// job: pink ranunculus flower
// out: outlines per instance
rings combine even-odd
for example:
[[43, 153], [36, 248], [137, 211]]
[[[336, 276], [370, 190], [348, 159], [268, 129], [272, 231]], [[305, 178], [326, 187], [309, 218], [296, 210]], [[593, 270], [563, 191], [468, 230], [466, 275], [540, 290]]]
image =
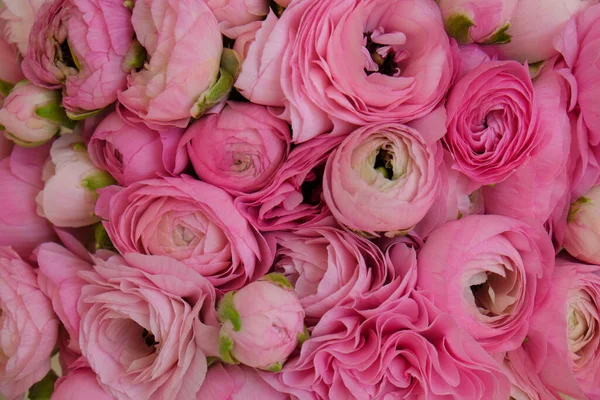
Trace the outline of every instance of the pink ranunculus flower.
[[[510, 43], [500, 44], [494, 47], [503, 58], [516, 60], [522, 62], [527, 61], [530, 65], [550, 58], [557, 53], [554, 45], [554, 41], [571, 17], [587, 14], [589, 8], [598, 3], [598, 0], [519, 0], [510, 20], [510, 26], [506, 32], [511, 38]], [[588, 54], [594, 54], [593, 50]]]
[[104, 225], [116, 249], [123, 253], [133, 252], [138, 253], [170, 256], [184, 263], [204, 276], [221, 291], [237, 289], [265, 274], [271, 266], [273, 258], [272, 250], [264, 239], [235, 208], [232, 197], [220, 188], [185, 176], [179, 177], [148, 180], [133, 184], [126, 188], [110, 187], [102, 192], [95, 212], [105, 220]]
[[116, 100], [118, 92], [125, 89], [127, 75], [136, 63], [138, 55], [133, 44], [133, 28], [130, 21], [131, 13], [121, 0], [60, 0], [45, 4], [38, 12], [29, 39], [29, 47], [23, 63], [24, 72], [28, 79], [37, 85], [55, 89], [63, 87], [63, 106], [73, 115], [83, 117], [89, 112], [104, 108]]
[[26, 55], [27, 51], [30, 33], [35, 20], [36, 14], [44, 4], [51, 2], [51, 0], [3, 0], [4, 9], [0, 9], [0, 20], [4, 22], [6, 27], [2, 29], [5, 33], [8, 43], [14, 44], [22, 55]]
[[58, 320], [52, 309], [51, 303], [40, 290], [37, 284], [36, 271], [28, 264], [10, 247], [0, 247], [0, 393], [11, 399], [16, 399], [25, 394], [30, 386], [42, 379], [50, 369], [50, 358], [56, 343], [58, 330]]
[[21, 70], [21, 61], [17, 51], [9, 42], [5, 34], [5, 23], [2, 19], [2, 12], [3, 10], [0, 4], [0, 52], [3, 56], [3, 61], [0, 67], [0, 106], [2, 108], [3, 100], [9, 93], [13, 86], [24, 78], [24, 76]]
[[217, 20], [204, 1], [172, 0], [157, 2], [150, 0], [136, 1], [131, 18], [137, 39], [146, 50], [147, 60], [141, 70], [133, 73], [129, 76], [126, 90], [119, 94], [119, 102], [146, 123], [155, 127], [162, 125], [173, 125], [183, 128], [187, 126], [191, 116], [201, 115], [195, 109], [203, 106], [208, 93], [219, 77], [221, 56], [223, 51], [222, 39]]
[[539, 128], [538, 106], [535, 102], [534, 90], [528, 68], [514, 61], [492, 61], [480, 65], [462, 78], [453, 88], [449, 95], [447, 104], [448, 120], [448, 131], [444, 139], [456, 162], [455, 167], [479, 184], [486, 185], [501, 182], [525, 164], [537, 151], [543, 135]]
[[260, 20], [267, 16], [269, 12], [269, 0], [206, 0], [206, 3], [217, 19], [222, 34], [232, 39], [236, 39], [241, 34], [252, 28], [252, 23]]
[[532, 219], [545, 223], [569, 190], [569, 183], [567, 165], [571, 144], [572, 128], [569, 113], [571, 106], [571, 96], [569, 83], [565, 76], [570, 77], [563, 64], [554, 66], [554, 61], [549, 60], [534, 82], [534, 94], [539, 110], [539, 133], [548, 138], [540, 146], [539, 153], [533, 155], [529, 162], [502, 182], [492, 186], [483, 187], [486, 209], [489, 214], [500, 214], [523, 220]]
[[220, 187], [235, 195], [258, 191], [271, 182], [279, 171], [289, 152], [290, 142], [290, 133], [287, 124], [269, 113], [266, 107], [248, 103], [231, 102], [218, 114], [208, 115], [193, 124], [186, 132], [181, 143], [186, 147], [195, 171], [200, 179]]
[[459, 43], [464, 44], [475, 42], [484, 44], [505, 43], [510, 41], [510, 37], [505, 31], [510, 27], [510, 20], [519, 1], [520, 0], [485, 0], [481, 1], [471, 0], [439, 0], [438, 2], [443, 16], [446, 29], [449, 35], [454, 37]]
[[218, 323], [215, 307], [215, 292], [213, 286], [204, 278], [183, 264], [169, 257], [127, 254], [123, 257], [114, 256], [104, 260], [93, 257], [93, 270], [78, 272], [87, 283], [81, 290], [77, 308], [80, 318], [79, 341], [82, 353], [97, 376], [100, 384], [105, 391], [119, 400], [133, 400], [142, 398], [151, 400], [168, 399], [180, 400], [194, 399], [202, 384], [207, 370], [207, 357], [218, 356]]
[[235, 199], [236, 208], [256, 227], [262, 231], [292, 230], [299, 227], [318, 223], [331, 214], [322, 197], [322, 180], [323, 172], [327, 158], [344, 137], [324, 135], [297, 146], [291, 151], [287, 160], [276, 174], [274, 179], [269, 185], [257, 192], [240, 196]]
[[[416, 254], [408, 248], [392, 250], [385, 255], [371, 242], [361, 237], [335, 227], [318, 225], [300, 228], [292, 232], [277, 232], [272, 234], [277, 244], [275, 269], [283, 273], [294, 286], [295, 291], [305, 311], [307, 325], [312, 326], [331, 308], [341, 304], [350, 305], [358, 299], [363, 299], [375, 294], [380, 289], [396, 280], [401, 280], [408, 275], [412, 267], [416, 268]], [[413, 265], [394, 266], [395, 261], [401, 261]], [[407, 284], [411, 280], [407, 278]]]
[[3, 128], [6, 137], [23, 146], [37, 146], [48, 141], [61, 130], [63, 124], [72, 126], [60, 104], [61, 100], [60, 93], [56, 91], [39, 87], [27, 81], [20, 81], [11, 91], [9, 95], [5, 98], [3, 106], [0, 110], [0, 124]]
[[596, 264], [600, 264], [600, 232], [599, 228], [600, 208], [600, 185], [595, 185], [587, 192], [582, 196], [573, 201], [570, 207], [567, 218], [567, 223], [565, 228], [563, 246], [571, 255], [580, 260]]
[[535, 226], [507, 217], [492, 215], [472, 215], [446, 224], [432, 233], [418, 254], [418, 287], [431, 293], [436, 304], [455, 318], [459, 324], [489, 352], [512, 351], [521, 345], [527, 334], [532, 313], [541, 303], [549, 289], [554, 263], [554, 250], [550, 239], [540, 224]]
[[222, 324], [219, 339], [219, 350], [221, 358], [225, 361], [231, 363], [241, 363], [251, 367], [278, 372], [286, 359], [298, 345], [301, 338], [306, 335], [304, 324], [305, 312], [290, 282], [281, 274], [274, 273], [265, 276], [259, 280], [249, 284], [238, 291], [227, 293], [221, 300], [218, 307], [220, 320]]
[[326, 202], [338, 222], [352, 229], [376, 236], [381, 233], [390, 236], [412, 229], [426, 214], [434, 202], [439, 184], [439, 177], [436, 170], [435, 148], [430, 147], [418, 131], [405, 125], [394, 123], [383, 123], [362, 127], [351, 133], [328, 159], [323, 179], [323, 194]]
[[104, 118], [96, 128], [88, 143], [88, 152], [93, 163], [98, 167], [108, 172], [119, 184], [126, 186], [139, 181], [156, 177], [160, 175], [176, 175], [182, 172], [187, 164], [187, 157], [184, 149], [178, 149], [179, 141], [183, 134], [183, 130], [179, 128], [169, 128], [158, 131], [152, 129], [141, 123], [132, 122], [122, 117], [116, 112], [112, 112]]
[[87, 398], [95, 400], [114, 400], [115, 398], [104, 391], [97, 381], [96, 374], [88, 368], [81, 368], [73, 371], [57, 380], [50, 400], [79, 400], [83, 394]]
[[[247, 57], [249, 50], [250, 46], [256, 39], [257, 32], [261, 29], [262, 26], [265, 21], [255, 21], [248, 26], [247, 30], [238, 36], [235, 41], [232, 49], [236, 52], [241, 63]], [[272, 18], [272, 10], [267, 18]]]
[[256, 41], [251, 45], [236, 86], [251, 102], [287, 107], [283, 116], [292, 123], [293, 141], [299, 143], [335, 129], [348, 129], [348, 125], [360, 125], [385, 121], [405, 122], [422, 117], [434, 110], [444, 98], [458, 70], [455, 44], [446, 34], [439, 9], [433, 0], [363, 0], [325, 2], [314, 0], [295, 1], [286, 10], [277, 24], [264, 26], [256, 35]]
[[58, 227], [83, 227], [99, 221], [99, 217], [95, 215], [94, 210], [98, 196], [96, 190], [103, 187], [114, 184], [113, 178], [107, 173], [97, 168], [92, 162], [83, 143], [81, 136], [75, 133], [70, 133], [62, 136], [53, 143], [50, 153], [50, 158], [44, 168], [44, 188], [38, 195], [36, 199], [38, 203], [38, 213]]
[[200, 400], [290, 400], [290, 396], [286, 394], [278, 392], [267, 383], [264, 380], [254, 369], [243, 366], [233, 365], [225, 365], [218, 363], [209, 368], [206, 378], [195, 399]]
[[415, 292], [411, 295], [389, 300], [373, 308], [353, 307], [335, 307], [327, 313], [313, 330], [309, 339], [303, 343], [299, 355], [290, 359], [279, 374], [264, 374], [266, 380], [277, 389], [300, 399], [322, 400], [335, 399], [359, 399], [363, 400], [388, 399], [505, 399], [509, 397], [510, 384], [493, 359], [468, 335], [464, 333], [450, 315], [443, 313], [422, 293]]
[[0, 161], [0, 246], [10, 246], [24, 258], [28, 258], [32, 250], [42, 243], [54, 240], [56, 236], [49, 222], [37, 214], [36, 196], [43, 187], [42, 174], [42, 168], [48, 157], [50, 144], [48, 144], [34, 148], [26, 148], [15, 146], [10, 156]]

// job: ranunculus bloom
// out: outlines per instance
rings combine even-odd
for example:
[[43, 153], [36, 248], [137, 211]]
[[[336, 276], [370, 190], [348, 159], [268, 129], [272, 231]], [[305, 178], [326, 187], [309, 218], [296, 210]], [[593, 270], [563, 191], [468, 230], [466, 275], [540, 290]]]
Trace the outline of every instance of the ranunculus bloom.
[[[2, 18], [2, 14], [0, 14], [0, 52], [3, 56], [2, 63], [0, 66], [0, 107], [2, 107], [3, 100], [9, 93], [13, 85], [20, 81], [24, 78], [21, 68], [21, 61], [16, 50], [9, 42], [5, 36], [5, 24]], [[0, 5], [0, 13], [2, 12], [2, 8]]]
[[146, 50], [148, 59], [142, 70], [132, 73], [128, 79], [127, 90], [119, 94], [119, 101], [128, 109], [150, 125], [174, 125], [180, 127], [186, 127], [197, 103], [202, 102], [203, 98], [218, 78], [221, 55], [223, 50], [222, 39], [217, 20], [204, 1], [170, 0], [155, 2], [151, 0], [136, 1], [131, 18], [137, 39]]
[[[549, 58], [556, 54], [553, 41], [563, 28], [570, 18], [578, 14], [585, 15], [589, 7], [598, 3], [598, 0], [519, 0], [510, 20], [510, 26], [506, 33], [512, 37], [510, 43], [493, 46], [504, 58], [517, 60], [521, 62], [535, 63]], [[594, 54], [593, 50], [588, 54]]]
[[387, 257], [371, 242], [361, 237], [331, 226], [311, 226], [288, 232], [277, 232], [271, 235], [277, 242], [276, 269], [282, 271], [294, 286], [295, 291], [305, 311], [307, 325], [315, 325], [322, 316], [334, 306], [342, 304], [349, 305], [359, 298], [364, 299], [395, 279], [402, 279], [412, 266], [403, 266], [402, 273], [393, 265], [397, 258], [416, 268], [416, 258], [414, 250], [399, 251], [400, 257]]
[[436, 304], [455, 318], [459, 324], [489, 352], [509, 351], [518, 348], [526, 337], [532, 313], [541, 303], [549, 288], [554, 264], [554, 251], [551, 240], [541, 226], [532, 226], [518, 220], [496, 215], [472, 215], [446, 224], [432, 233], [418, 254], [418, 287], [431, 293]]
[[80, 227], [90, 225], [99, 221], [99, 217], [94, 214], [94, 209], [97, 198], [96, 190], [114, 183], [112, 177], [105, 172], [98, 169], [92, 162], [80, 136], [74, 133], [70, 133], [62, 136], [53, 143], [50, 153], [50, 158], [44, 169], [44, 187], [37, 197], [38, 206], [38, 213], [58, 227]]
[[573, 256], [583, 261], [600, 265], [600, 185], [596, 185], [581, 197], [575, 200], [571, 205], [568, 216], [563, 245], [566, 250]]
[[0, 246], [10, 246], [24, 258], [28, 257], [34, 248], [41, 244], [55, 239], [55, 234], [50, 223], [37, 214], [36, 196], [43, 187], [42, 174], [42, 168], [48, 156], [49, 150], [49, 144], [34, 148], [25, 148], [17, 146], [13, 149], [11, 156], [0, 161]]
[[50, 360], [52, 352], [56, 343], [58, 330], [58, 321], [52, 309], [51, 303], [39, 289], [35, 270], [21, 259], [18, 254], [9, 247], [0, 247], [0, 393], [11, 399], [15, 399], [25, 394], [31, 385], [42, 379], [50, 369]]
[[79, 341], [82, 353], [89, 363], [104, 390], [119, 400], [133, 400], [142, 398], [151, 400], [168, 399], [180, 400], [193, 399], [203, 383], [207, 368], [207, 356], [218, 356], [218, 323], [215, 308], [215, 292], [213, 286], [204, 278], [186, 266], [168, 257], [127, 254], [124, 259], [116, 255], [105, 261], [93, 257], [94, 267], [92, 271], [80, 271], [79, 275], [89, 283], [82, 288], [77, 310], [80, 317]]
[[177, 175], [186, 167], [187, 159], [184, 149], [178, 149], [179, 140], [183, 134], [183, 129], [173, 128], [156, 131], [141, 123], [132, 122], [120, 116], [117, 112], [113, 112], [104, 118], [96, 128], [88, 144], [88, 151], [91, 159], [96, 166], [108, 172], [120, 184], [124, 186], [146, 179], [168, 174]]
[[73, 371], [57, 380], [55, 387], [50, 400], [80, 400], [82, 395], [89, 399], [98, 400], [114, 400], [114, 397], [105, 392], [99, 384], [96, 378], [96, 374], [88, 368], [81, 368]]
[[556, 207], [569, 190], [567, 163], [571, 147], [571, 121], [569, 117], [571, 92], [563, 65], [554, 67], [552, 61], [548, 61], [534, 83], [534, 93], [536, 102], [539, 108], [539, 133], [547, 138], [540, 146], [539, 153], [533, 155], [529, 162], [502, 182], [492, 186], [484, 186], [483, 191], [487, 213], [500, 214], [523, 220], [534, 219], [543, 224], [547, 221]]
[[390, 299], [377, 307], [370, 308], [354, 307], [335, 307], [325, 315], [311, 333], [311, 338], [302, 344], [299, 355], [290, 359], [279, 374], [265, 374], [265, 379], [277, 389], [302, 399], [326, 400], [331, 399], [433, 399], [437, 398], [456, 399], [505, 399], [509, 397], [510, 384], [494, 361], [471, 337], [463, 332], [452, 317], [442, 312], [425, 296], [415, 291], [411, 297], [405, 296], [395, 299]]
[[331, 214], [322, 197], [322, 177], [326, 159], [341, 141], [343, 137], [326, 135], [297, 146], [291, 151], [287, 160], [275, 175], [275, 179], [266, 187], [255, 193], [240, 196], [235, 199], [235, 205], [254, 226], [263, 231], [289, 230], [302, 226], [317, 223]]
[[121, 0], [59, 0], [43, 5], [37, 14], [29, 39], [29, 46], [23, 65], [24, 72], [28, 79], [38, 85], [56, 89], [63, 86], [63, 104], [67, 110], [73, 114], [84, 114], [107, 106], [117, 100], [117, 92], [125, 89], [127, 76], [133, 65], [128, 65], [136, 55], [130, 52], [133, 41], [133, 30], [130, 19], [131, 13]]
[[39, 87], [27, 81], [22, 81], [16, 85], [5, 99], [4, 104], [0, 111], [0, 122], [7, 137], [19, 144], [26, 146], [34, 146], [48, 142], [61, 128], [61, 122], [69, 123], [64, 111], [60, 106], [61, 98], [59, 92]]
[[51, 0], [3, 0], [4, 10], [0, 9], [0, 20], [4, 21], [6, 27], [2, 29], [5, 32], [7, 41], [12, 44], [15, 44], [21, 54], [26, 55], [30, 33], [34, 23], [37, 11], [45, 4], [51, 2]]
[[455, 159], [457, 168], [479, 184], [492, 184], [500, 182], [525, 164], [537, 150], [538, 145], [543, 137], [539, 130], [538, 108], [534, 101], [534, 91], [528, 68], [514, 61], [492, 61], [480, 65], [465, 76], [455, 85], [450, 93], [447, 104], [448, 122], [448, 131], [444, 139]]
[[473, 42], [486, 44], [503, 43], [510, 41], [510, 37], [505, 33], [506, 29], [510, 26], [509, 21], [513, 14], [519, 0], [439, 0], [438, 3], [440, 7], [448, 33], [456, 39], [460, 43], [464, 44]]
[[436, 168], [435, 150], [429, 146], [419, 132], [407, 126], [393, 123], [383, 123], [359, 128], [347, 137], [328, 159], [323, 179], [323, 194], [328, 206], [338, 221], [352, 229], [371, 235], [382, 233], [393, 236], [399, 232], [409, 230], [423, 218], [434, 202], [438, 188], [439, 180]]
[[237, 289], [265, 274], [272, 264], [273, 255], [264, 238], [248, 224], [247, 220], [235, 209], [231, 196], [219, 188], [186, 176], [180, 177], [148, 180], [133, 184], [123, 190], [116, 187], [107, 188], [101, 193], [96, 213], [104, 219], [104, 225], [115, 247], [122, 253], [131, 252], [170, 256], [186, 264], [204, 276], [219, 289], [224, 291]]
[[[256, 39], [256, 35], [258, 31], [266, 21], [255, 21], [249, 25], [247, 30], [243, 33], [238, 36], [234, 43], [233, 48], [236, 52], [241, 62], [245, 59], [248, 54], [250, 46]], [[273, 19], [277, 20], [272, 11], [271, 10], [267, 19]]]
[[234, 194], [255, 192], [270, 183], [278, 172], [289, 151], [290, 133], [287, 124], [269, 113], [266, 107], [247, 103], [230, 102], [219, 114], [208, 115], [193, 124], [186, 132], [182, 140], [186, 147], [195, 170], [200, 179], [220, 187]]
[[196, 400], [289, 400], [289, 395], [284, 394], [277, 391], [264, 381], [263, 379], [254, 369], [243, 366], [231, 365], [225, 365], [218, 363], [209, 368], [203, 385], [197, 395]]
[[315, 0], [294, 1], [274, 26], [265, 24], [259, 32], [246, 57], [236, 87], [252, 102], [287, 107], [283, 116], [291, 122], [294, 142], [304, 142], [316, 136], [350, 124], [359, 125], [384, 121], [405, 122], [422, 117], [432, 111], [445, 96], [457, 72], [456, 55], [453, 42], [446, 34], [439, 9], [433, 0], [337, 0], [326, 2]]
[[269, 12], [269, 0], [206, 0], [206, 3], [217, 19], [222, 34], [230, 38], [235, 39], [241, 34], [248, 30], [253, 22], [263, 19]]
[[220, 332], [220, 341], [219, 350], [222, 359], [229, 362], [238, 362], [256, 368], [278, 371], [287, 358], [298, 345], [299, 339], [304, 332], [304, 321], [305, 313], [299, 300], [291, 285], [281, 274], [271, 274], [251, 283], [236, 292], [229, 292], [224, 296], [219, 305], [219, 315], [222, 325]]

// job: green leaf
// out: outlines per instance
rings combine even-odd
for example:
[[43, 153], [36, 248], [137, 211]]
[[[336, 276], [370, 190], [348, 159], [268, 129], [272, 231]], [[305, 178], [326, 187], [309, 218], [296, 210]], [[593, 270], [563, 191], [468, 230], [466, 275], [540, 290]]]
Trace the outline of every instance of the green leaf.
[[456, 39], [460, 44], [464, 44], [471, 43], [471, 40], [469, 36], [469, 29], [476, 24], [466, 15], [462, 14], [451, 14], [445, 22], [445, 27], [448, 34]]
[[294, 288], [293, 286], [285, 276], [284, 274], [280, 273], [271, 273], [262, 277], [260, 280], [267, 281], [272, 283], [284, 289], [293, 290]]
[[305, 325], [304, 328], [303, 332], [299, 333], [298, 336], [298, 341], [299, 345], [301, 345], [307, 340], [310, 338], [310, 334], [307, 327]]
[[267, 371], [276, 373], [281, 371], [283, 366], [284, 365], [280, 362], [278, 362], [271, 365], [266, 368]]
[[8, 82], [1, 80], [0, 81], [0, 93], [4, 95], [4, 96], [8, 96], [8, 95], [14, 86], [14, 85]]
[[219, 353], [221, 360], [227, 363], [232, 364], [237, 364], [239, 363], [231, 353], [233, 346], [233, 340], [227, 336], [221, 335], [219, 339]]
[[221, 322], [229, 321], [232, 323], [234, 331], [240, 331], [242, 326], [241, 318], [233, 303], [233, 298], [234, 292], [227, 292], [221, 300], [218, 306], [218, 315]]
[[28, 397], [31, 400], [49, 400], [54, 390], [54, 386], [56, 381], [57, 381], [58, 377], [54, 371], [50, 370], [46, 376], [42, 380], [31, 386], [29, 390]]
[[91, 191], [94, 192], [99, 189], [115, 184], [116, 182], [112, 176], [108, 172], [102, 171], [96, 171], [85, 178], [81, 181], [81, 185]]
[[510, 27], [510, 23], [507, 23], [501, 27], [495, 32], [488, 37], [488, 38], [483, 41], [483, 44], [489, 45], [498, 44], [506, 44], [511, 42], [512, 36], [506, 32]]

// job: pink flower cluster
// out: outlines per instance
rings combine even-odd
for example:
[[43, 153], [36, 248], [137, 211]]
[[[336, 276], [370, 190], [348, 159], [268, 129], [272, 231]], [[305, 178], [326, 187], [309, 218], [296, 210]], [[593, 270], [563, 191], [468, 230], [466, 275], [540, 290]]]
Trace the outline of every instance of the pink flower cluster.
[[1, 399], [184, 400], [497, 400], [600, 400], [600, 0], [4, 0], [0, 2], [0, 384]]

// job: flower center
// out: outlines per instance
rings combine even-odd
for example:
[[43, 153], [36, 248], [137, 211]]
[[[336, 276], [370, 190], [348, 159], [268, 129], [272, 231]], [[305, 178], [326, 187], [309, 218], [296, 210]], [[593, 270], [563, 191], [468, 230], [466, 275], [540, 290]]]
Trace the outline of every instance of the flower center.
[[144, 340], [145, 344], [149, 347], [155, 347], [160, 343], [155, 340], [155, 336], [151, 332], [144, 328], [142, 332], [142, 337]]
[[59, 49], [59, 58], [62, 62], [67, 68], [71, 68], [77, 70], [78, 68], [72, 53], [69, 45], [68, 40], [64, 40], [60, 45], [58, 51]]
[[304, 181], [301, 186], [301, 190], [303, 197], [303, 202], [310, 205], [316, 205], [320, 204], [321, 200], [322, 188], [322, 179], [324, 171], [325, 165], [321, 165], [310, 171], [310, 172], [306, 177]]
[[365, 56], [365, 65], [364, 70], [367, 75], [378, 73], [389, 76], [398, 77], [402, 74], [401, 63], [403, 60], [407, 59], [409, 55], [407, 51], [400, 49], [406, 42], [406, 35], [400, 32], [385, 33], [384, 29], [380, 27], [372, 32], [365, 32], [363, 39], [363, 52]]
[[472, 278], [470, 288], [472, 294], [478, 311], [483, 315], [488, 317], [510, 314], [518, 301], [520, 291], [517, 278], [515, 272], [509, 269], [505, 269], [503, 274], [488, 271], [479, 273]]
[[390, 180], [394, 179], [394, 175], [393, 160], [394, 156], [393, 152], [381, 147], [378, 151], [373, 168], [379, 172], [384, 178]]
[[191, 230], [186, 227], [182, 225], [177, 225], [173, 231], [173, 243], [177, 246], [181, 246], [185, 247], [189, 246], [192, 241], [197, 237]]

